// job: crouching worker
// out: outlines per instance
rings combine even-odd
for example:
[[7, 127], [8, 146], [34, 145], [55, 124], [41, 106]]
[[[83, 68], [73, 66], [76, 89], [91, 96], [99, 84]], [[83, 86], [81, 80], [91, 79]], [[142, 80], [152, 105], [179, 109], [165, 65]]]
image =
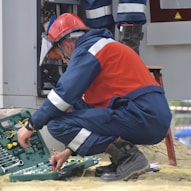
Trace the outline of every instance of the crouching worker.
[[34, 130], [39, 130], [46, 124], [50, 133], [54, 138], [63, 143], [65, 147], [63, 151], [52, 156], [51, 163], [54, 164], [53, 170], [58, 170], [67, 159], [71, 155], [75, 153], [84, 156], [93, 155], [105, 152], [109, 154], [111, 159], [111, 165], [100, 167], [97, 172], [101, 179], [106, 181], [127, 180], [134, 175], [139, 175], [145, 172], [149, 167], [149, 163], [145, 156], [138, 149], [135, 145], [140, 144], [144, 145], [155, 144], [161, 141], [166, 135], [170, 125], [171, 119], [171, 115], [167, 101], [163, 90], [153, 77], [139, 56], [132, 49], [125, 45], [114, 40], [110, 31], [106, 29], [89, 29], [78, 16], [70, 13], [64, 13], [57, 18], [51, 26], [48, 32], [42, 39], [41, 56], [41, 63], [45, 57], [52, 56], [60, 58], [69, 65], [58, 81], [56, 86], [50, 92], [42, 105], [31, 117], [24, 127], [18, 131], [18, 139], [20, 144], [24, 147], [29, 147], [29, 140]]

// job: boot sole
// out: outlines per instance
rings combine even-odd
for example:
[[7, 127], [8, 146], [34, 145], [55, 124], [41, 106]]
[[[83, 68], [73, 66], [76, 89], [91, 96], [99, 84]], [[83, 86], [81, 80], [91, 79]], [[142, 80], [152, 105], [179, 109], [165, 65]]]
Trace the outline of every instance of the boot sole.
[[143, 174], [150, 168], [150, 164], [147, 165], [147, 166], [142, 169], [138, 171], [135, 171], [130, 174], [121, 180], [128, 181], [130, 179], [137, 179], [138, 177], [139, 176]]
[[137, 169], [133, 171], [126, 176], [124, 175], [116, 177], [111, 178], [105, 177], [101, 177], [103, 176], [99, 177], [104, 181], [109, 181], [107, 182], [112, 181], [122, 180], [126, 181], [130, 179], [131, 177], [132, 179], [135, 178], [133, 179], [137, 178], [142, 174], [144, 174], [150, 167], [150, 163], [149, 165], [148, 160], [146, 165], [145, 163], [145, 166], [140, 169]]

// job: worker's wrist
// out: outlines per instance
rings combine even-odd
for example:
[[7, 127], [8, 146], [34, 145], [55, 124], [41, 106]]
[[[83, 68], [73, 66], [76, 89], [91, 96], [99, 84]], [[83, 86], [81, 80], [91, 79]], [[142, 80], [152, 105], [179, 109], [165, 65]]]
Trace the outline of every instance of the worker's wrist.
[[27, 130], [32, 131], [34, 132], [35, 130], [32, 125], [31, 120], [30, 119], [26, 121], [24, 125]]

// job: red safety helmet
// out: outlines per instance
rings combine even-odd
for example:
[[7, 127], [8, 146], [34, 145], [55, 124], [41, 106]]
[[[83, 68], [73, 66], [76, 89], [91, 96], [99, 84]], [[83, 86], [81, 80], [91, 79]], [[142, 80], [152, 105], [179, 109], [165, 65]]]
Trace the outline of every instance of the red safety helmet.
[[47, 34], [43, 34], [42, 38], [42, 42], [40, 60], [40, 66], [43, 62], [45, 57], [49, 56], [54, 54], [52, 50], [51, 54], [50, 52], [54, 46], [55, 47], [61, 40], [62, 40], [68, 35], [74, 32], [83, 31], [88, 31], [89, 29], [78, 16], [72, 13], [65, 13], [61, 15], [53, 22]]

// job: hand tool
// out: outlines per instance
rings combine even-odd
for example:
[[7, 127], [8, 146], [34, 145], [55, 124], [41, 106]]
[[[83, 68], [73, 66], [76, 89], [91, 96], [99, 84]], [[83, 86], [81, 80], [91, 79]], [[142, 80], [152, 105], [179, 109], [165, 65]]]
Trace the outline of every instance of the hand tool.
[[7, 160], [0, 164], [2, 166], [7, 166], [7, 164], [12, 163], [13, 164], [18, 162], [20, 160], [14, 157], [12, 157], [11, 160]]
[[9, 152], [5, 149], [1, 149], [0, 151], [0, 155], [3, 154], [7, 153]]
[[11, 143], [8, 143], [7, 145], [7, 149], [10, 150], [14, 147], [15, 147], [19, 144], [15, 141]]
[[1, 152], [0, 153], [0, 158], [2, 157], [6, 157], [4, 156], [8, 155], [10, 154], [6, 151], [3, 151]]
[[5, 174], [9, 168], [10, 169], [17, 166], [21, 166], [25, 164], [24, 163], [22, 160], [19, 160], [18, 162], [6, 167], [2, 167], [0, 164], [0, 167]]
[[5, 138], [8, 139], [9, 139], [13, 137], [16, 133], [16, 131], [12, 130], [6, 130], [8, 131], [4, 131], [3, 134], [5, 134], [9, 133], [10, 135]]
[[2, 164], [4, 162], [9, 161], [14, 159], [18, 159], [17, 158], [11, 155], [9, 155], [3, 158], [0, 158], [0, 164]]

